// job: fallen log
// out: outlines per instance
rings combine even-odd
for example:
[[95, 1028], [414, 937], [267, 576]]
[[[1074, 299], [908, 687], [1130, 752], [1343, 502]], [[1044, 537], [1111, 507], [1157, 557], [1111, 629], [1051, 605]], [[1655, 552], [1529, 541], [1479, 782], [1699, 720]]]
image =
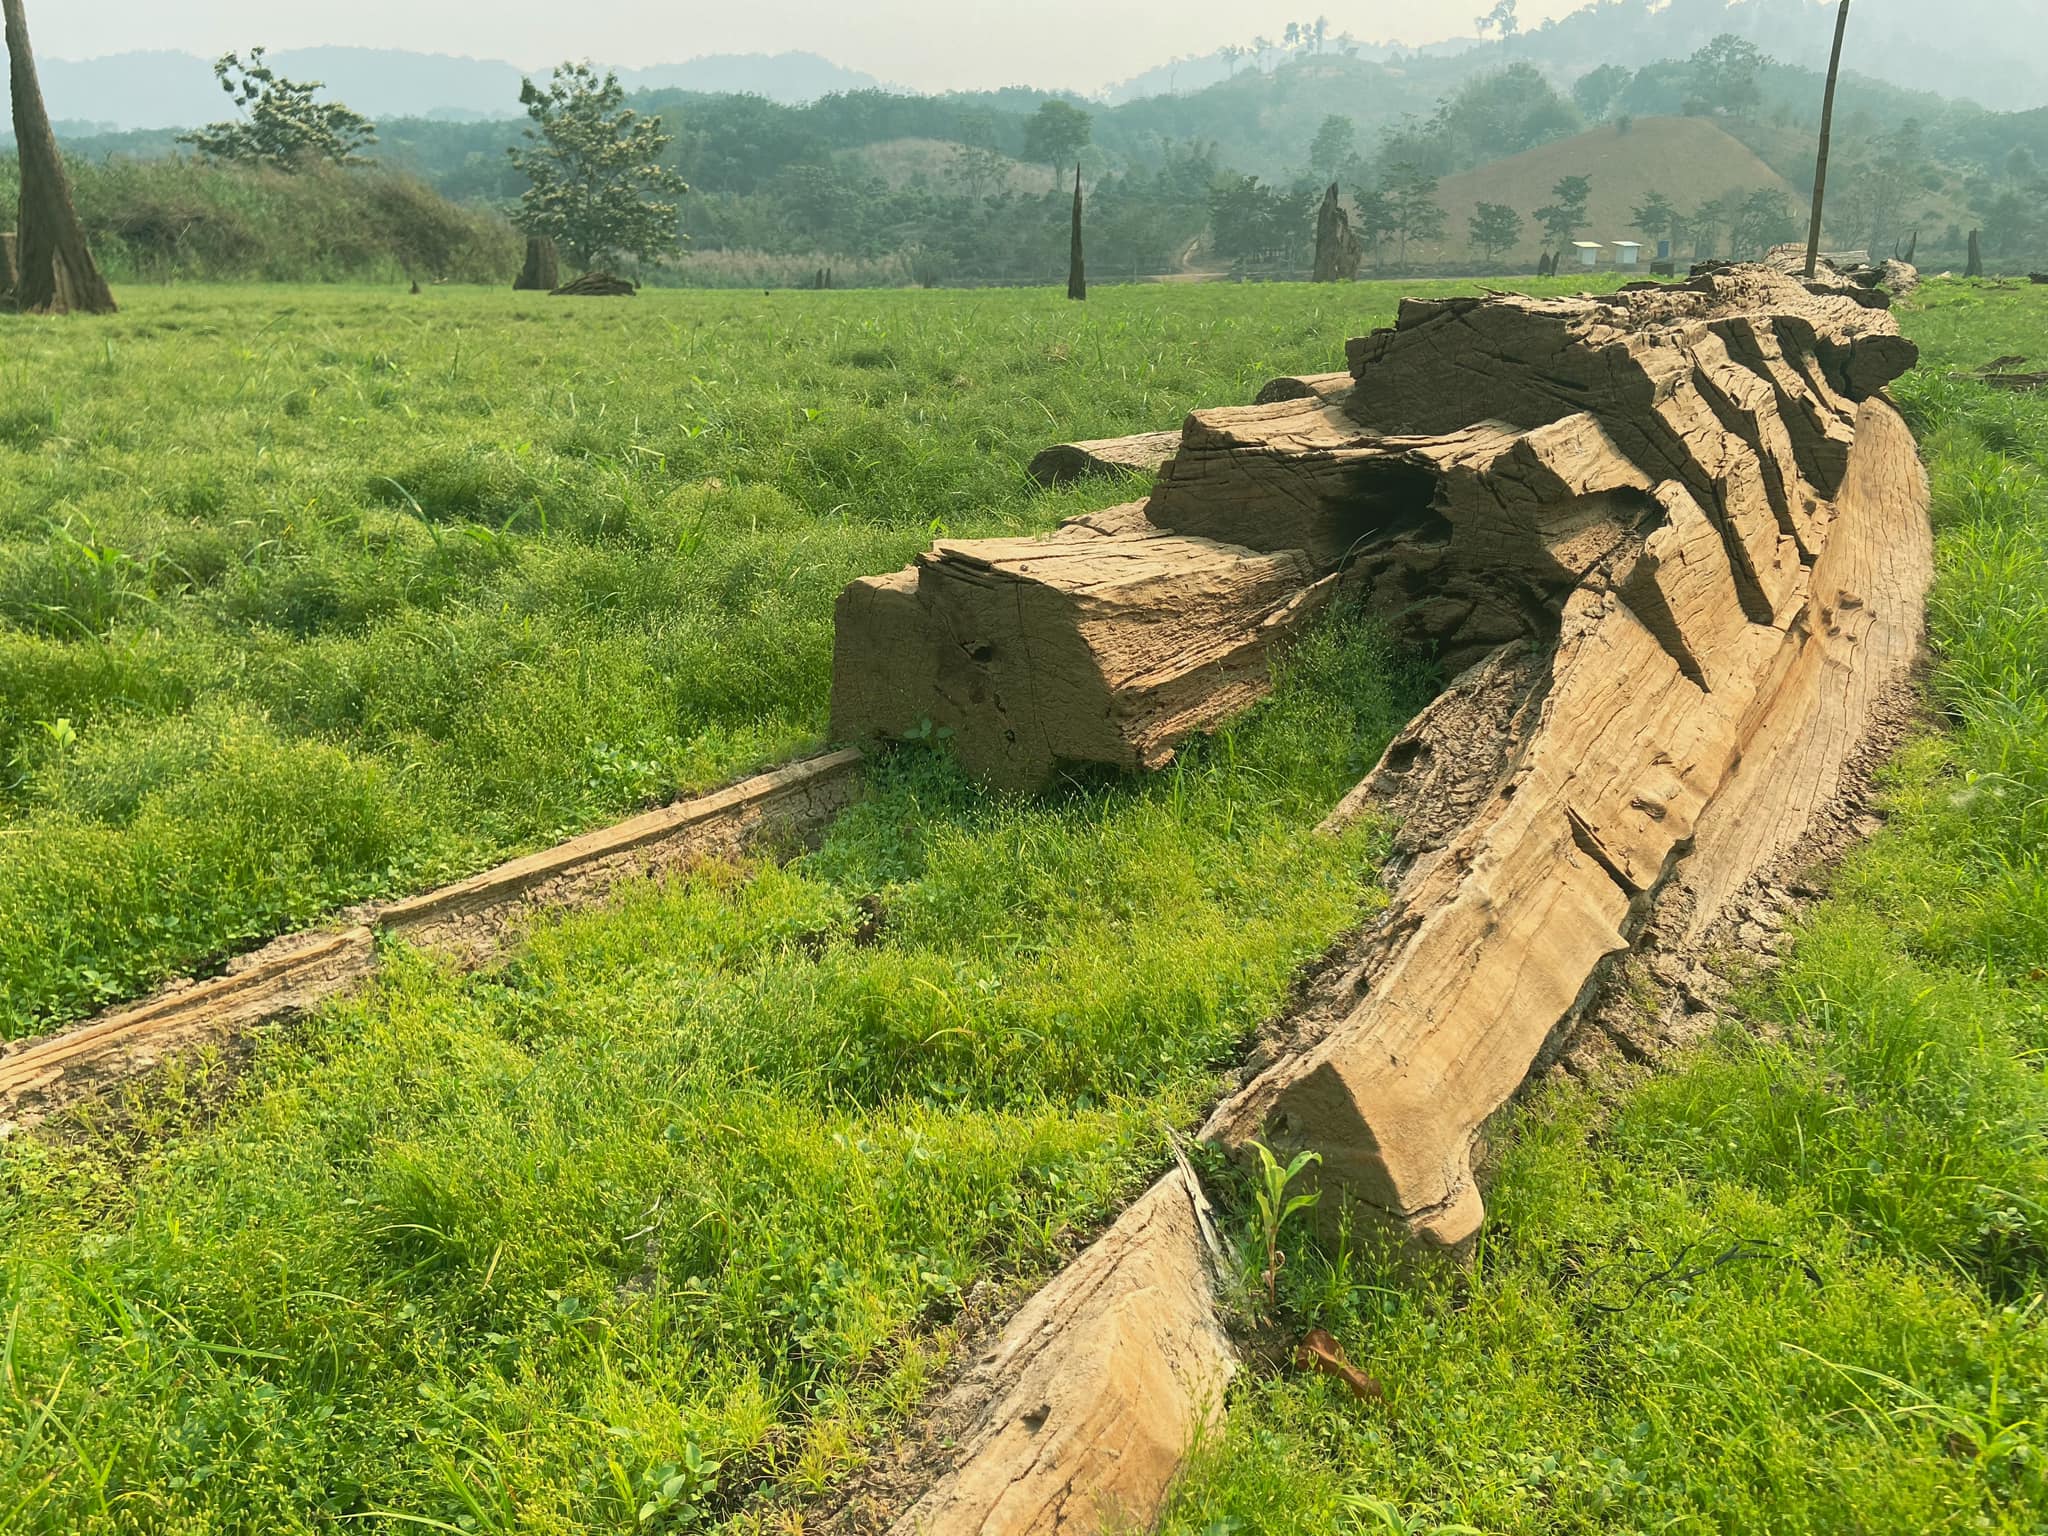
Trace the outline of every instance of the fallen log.
[[1041, 485], [1054, 488], [1088, 476], [1135, 475], [1151, 476], [1170, 457], [1179, 441], [1179, 432], [1160, 431], [1102, 440], [1089, 440], [1051, 445], [1032, 457], [1026, 472]]
[[1044, 784], [1061, 762], [1095, 762], [1135, 769], [1162, 767], [1185, 737], [1212, 728], [1268, 691], [1273, 648], [1329, 595], [1298, 551], [1264, 554], [1207, 539], [1180, 537], [1146, 523], [1134, 505], [1070, 522], [1052, 537], [939, 542], [907, 572], [854, 582], [837, 600], [831, 712], [836, 739], [899, 739], [938, 732], [951, 737], [961, 762], [988, 782], [1026, 790]]
[[229, 1042], [256, 1027], [305, 1012], [369, 979], [378, 967], [378, 936], [389, 934], [474, 967], [503, 951], [523, 921], [539, 910], [593, 904], [623, 879], [679, 869], [761, 846], [802, 841], [851, 801], [858, 790], [860, 753], [843, 750], [774, 769], [725, 788], [635, 817], [420, 896], [356, 909], [340, 927], [291, 934], [233, 962], [220, 978], [175, 983], [148, 999], [52, 1035], [0, 1045], [0, 1136], [37, 1123], [67, 1106], [152, 1071], [172, 1057]]
[[1255, 396], [1254, 404], [1264, 405], [1309, 398], [1320, 398], [1330, 402], [1349, 392], [1353, 382], [1349, 371], [1309, 375], [1281, 376], [1268, 381]]
[[955, 1447], [945, 1472], [890, 1526], [891, 1536], [960, 1532], [988, 1536], [1045, 1532], [1149, 1529], [1158, 1518], [1174, 1475], [1200, 1432], [1220, 1426], [1226, 1389], [1238, 1362], [1214, 1300], [1221, 1255], [1200, 1185], [1183, 1164], [1168, 1172], [1077, 1260], [1027, 1302], [939, 1407], [937, 1437]]
[[[1315, 1150], [1316, 1222], [1378, 1225], [1424, 1251], [1463, 1252], [1485, 1216], [1472, 1156], [1484, 1129], [1599, 995], [1612, 962], [1652, 934], [1666, 947], [1702, 946], [1830, 825], [1864, 754], [1910, 701], [1932, 563], [1927, 484], [1908, 430], [1881, 392], [1915, 358], [1877, 292], [1834, 281], [1806, 284], [1762, 268], [1712, 268], [1686, 283], [1595, 298], [1409, 301], [1395, 328], [1350, 343], [1353, 387], [1191, 415], [1148, 501], [1043, 540], [936, 549], [913, 569], [850, 590], [859, 635], [835, 667], [835, 722], [875, 714], [852, 671], [887, 671], [893, 719], [949, 708], [966, 765], [1021, 782], [1070, 750], [1081, 729], [1059, 713], [1114, 720], [1144, 685], [1095, 663], [1133, 636], [1171, 634], [1152, 605], [1094, 601], [1086, 580], [1053, 580], [1062, 601], [1020, 591], [1027, 562], [1084, 569], [1091, 553], [1143, 563], [1153, 593], [1172, 591], [1186, 633], [1247, 633], [1275, 589], [1218, 582], [1216, 602], [1196, 574], [1291, 571], [1302, 595], [1346, 591], [1463, 671], [1324, 824], [1333, 831], [1365, 813], [1394, 819], [1387, 908], [1332, 949], [1288, 1017], [1262, 1035], [1246, 1082], [1216, 1109], [1201, 1135], [1241, 1161], [1257, 1139], [1283, 1158]], [[1081, 1536], [1145, 1518], [1178, 1464], [1150, 1453], [1126, 1466], [1107, 1453], [1142, 1415], [1117, 1411], [1056, 1449], [1068, 1474], [1044, 1481], [1049, 1452], [1017, 1398], [991, 1401], [956, 1436], [972, 1447], [972, 1497], [930, 1493], [896, 1527], [901, 1536]], [[1106, 1331], [1092, 1315], [1061, 1345], [1056, 1307], [1018, 1326], [1104, 1401], [1159, 1352], [1160, 1325]], [[1027, 608], [1038, 621], [1005, 676], [1001, 720], [953, 707], [959, 678], [987, 685], [977, 638]], [[1247, 668], [1214, 679], [1177, 671], [1179, 723], [1201, 728], [1260, 692]], [[1135, 751], [1132, 731], [1086, 749], [1099, 761], [1163, 761], [1175, 738], [1163, 730]], [[1188, 1239], [1166, 1231], [1144, 1238], [1158, 1273], [1188, 1273]], [[1047, 743], [1031, 763], [972, 739], [994, 730]], [[1174, 1294], [1177, 1332], [1199, 1331], [1214, 1302]], [[1182, 1396], [1162, 1395], [1183, 1426], [1204, 1422]], [[1045, 1494], [1007, 1502], [1011, 1479]]]
[[634, 296], [638, 290], [638, 283], [600, 271], [585, 274], [567, 283], [559, 285], [551, 290], [552, 296], [584, 296], [607, 297]]

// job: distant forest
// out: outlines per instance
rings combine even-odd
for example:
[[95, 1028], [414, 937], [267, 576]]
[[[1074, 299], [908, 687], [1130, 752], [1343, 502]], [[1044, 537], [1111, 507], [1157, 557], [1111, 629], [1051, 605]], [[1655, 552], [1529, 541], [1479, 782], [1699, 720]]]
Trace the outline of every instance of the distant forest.
[[[1341, 186], [1375, 267], [1397, 269], [1441, 179], [1608, 124], [1624, 133], [1634, 118], [1709, 115], [1796, 189], [1808, 181], [1821, 82], [1811, 70], [1779, 64], [1732, 38], [1636, 70], [1604, 65], [1563, 83], [1501, 43], [1452, 56], [1358, 58], [1305, 35], [1267, 68], [1254, 61], [1204, 90], [1107, 106], [1025, 90], [928, 97], [863, 89], [792, 107], [757, 97], [647, 90], [627, 99], [671, 135], [661, 161], [687, 181], [675, 251], [635, 268], [646, 281], [736, 285], [1041, 282], [1064, 270], [1071, 180], [1078, 161], [1087, 187], [1090, 270], [1099, 282], [1203, 266], [1282, 275], [1306, 266], [1314, 203], [1330, 181]], [[119, 270], [167, 276], [341, 276], [383, 268], [448, 278], [509, 277], [518, 246], [509, 222], [525, 183], [507, 151], [521, 142], [521, 119], [466, 123], [402, 117], [377, 123], [365, 167], [309, 178], [191, 164], [170, 131], [67, 138], [83, 215]], [[1918, 230], [1923, 253], [1959, 246], [1965, 226], [1982, 228], [1991, 259], [2008, 269], [2048, 263], [2048, 110], [2002, 114], [1854, 76], [1845, 80], [1837, 124], [1834, 229], [1886, 252]], [[1743, 235], [1778, 239], [1800, 218], [1780, 188], [1779, 205], [1742, 222], [1735, 207], [1691, 209], [1672, 188], [1673, 233], [1693, 214], [1693, 247], [1736, 254]], [[1484, 267], [1493, 239], [1474, 219], [1469, 269]]]

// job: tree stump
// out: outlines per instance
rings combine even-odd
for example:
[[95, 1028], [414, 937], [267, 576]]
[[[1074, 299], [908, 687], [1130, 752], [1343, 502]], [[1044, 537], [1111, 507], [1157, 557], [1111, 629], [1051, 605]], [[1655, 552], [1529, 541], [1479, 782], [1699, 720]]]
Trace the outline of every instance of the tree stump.
[[1965, 277], [1970, 278], [1980, 278], [1984, 275], [1982, 253], [1981, 230], [1974, 229], [1969, 232]]
[[1341, 204], [1339, 185], [1333, 181], [1328, 187], [1318, 211], [1312, 280], [1318, 282], [1350, 281], [1356, 278], [1362, 255], [1361, 248], [1350, 228], [1348, 216]]
[[556, 247], [553, 239], [543, 236], [528, 236], [524, 263], [513, 284], [514, 291], [552, 292], [560, 286], [559, 265]]

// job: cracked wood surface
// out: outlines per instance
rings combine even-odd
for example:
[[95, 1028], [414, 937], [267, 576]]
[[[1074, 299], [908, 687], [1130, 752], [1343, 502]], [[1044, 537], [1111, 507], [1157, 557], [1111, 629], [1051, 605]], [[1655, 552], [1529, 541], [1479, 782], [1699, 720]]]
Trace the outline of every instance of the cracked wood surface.
[[1648, 905], [1687, 853], [1692, 927], [1704, 932], [1732, 893], [1795, 844], [1840, 786], [1881, 694], [1906, 683], [1916, 659], [1931, 558], [1926, 484], [1909, 434], [1891, 406], [1875, 400], [1861, 408], [1855, 454], [1819, 560], [1800, 574], [1801, 601], [1767, 624], [1747, 618], [1736, 601], [1729, 546], [1682, 485], [1668, 481], [1656, 492], [1669, 520], [1570, 601], [1537, 724], [1487, 804], [1441, 854], [1404, 880], [1385, 924], [1403, 936], [1399, 952], [1313, 1050], [1278, 1063], [1217, 1111], [1203, 1135], [1241, 1152], [1256, 1136], [1284, 1157], [1309, 1146], [1324, 1154], [1319, 1180], [1342, 1195], [1316, 1213], [1332, 1221], [1345, 1203], [1396, 1221], [1426, 1244], [1458, 1250], [1475, 1236], [1484, 1211], [1470, 1163], [1478, 1133], [1519, 1087], [1545, 1047], [1574, 1018], [1606, 959], [1625, 950]]
[[1051, 445], [1033, 456], [1026, 471], [1039, 484], [1054, 488], [1084, 477], [1129, 474], [1150, 476], [1175, 452], [1180, 434], [1171, 430], [1136, 434], [1119, 438], [1081, 441]]
[[836, 615], [831, 729], [838, 739], [902, 738], [933, 729], [948, 732], [965, 767], [990, 782], [1029, 789], [1046, 782], [1060, 762], [1087, 761], [1143, 770], [1163, 766], [1181, 741], [1239, 712], [1269, 691], [1272, 649], [1325, 600], [1329, 590], [1298, 551], [1261, 553], [1207, 539], [1180, 537], [1147, 523], [1135, 503], [1069, 523], [1051, 537], [938, 542], [907, 572], [855, 582], [840, 595]]
[[1237, 1358], [1213, 1301], [1216, 1242], [1198, 1180], [1181, 1164], [1156, 1181], [1094, 1244], [1024, 1305], [939, 1408], [940, 1416], [959, 1425], [958, 1448], [945, 1473], [890, 1527], [891, 1536], [1060, 1536], [1148, 1528], [1159, 1514], [1174, 1476], [1199, 1432], [1218, 1426]]
[[[1388, 909], [1334, 946], [1283, 1021], [1263, 1032], [1243, 1087], [1219, 1105], [1201, 1134], [1241, 1158], [1256, 1137], [1281, 1155], [1317, 1150], [1318, 1222], [1360, 1212], [1435, 1250], [1462, 1251], [1485, 1215], [1471, 1161], [1477, 1137], [1598, 993], [1608, 966], [1651, 922], [1698, 938], [1802, 846], [1848, 790], [1851, 771], [1912, 688], [1931, 564], [1927, 484], [1906, 426], [1879, 392], [1915, 358], [1878, 295], [1733, 267], [1600, 300], [1488, 298], [1404, 303], [1397, 328], [1351, 343], [1352, 386], [1283, 388], [1259, 406], [1193, 413], [1149, 500], [1040, 540], [937, 547], [909, 572], [859, 585], [847, 598], [903, 631], [866, 637], [847, 659], [904, 657], [891, 705], [900, 717], [944, 693], [929, 678], [1009, 612], [1039, 616], [1023, 663], [1109, 685], [1106, 696], [1007, 676], [1010, 724], [1048, 703], [1114, 718], [1122, 628], [1159, 622], [1142, 604], [1082, 612], [1134, 560], [1161, 589], [1220, 560], [1290, 560], [1303, 593], [1339, 586], [1463, 671], [1324, 823], [1333, 832], [1364, 813], [1395, 816]], [[994, 1392], [1011, 1359], [1001, 1349], [978, 1366], [983, 1405], [964, 1421], [973, 1496], [956, 1500], [958, 1466], [895, 1527], [897, 1534], [1100, 1532], [1150, 1518], [1179, 1463], [1147, 1441], [1145, 1485], [1133, 1491], [1123, 1417], [1075, 1418], [1093, 1438], [1040, 1440], [1037, 1385]], [[1104, 1263], [1092, 1250], [1003, 1335], [1112, 1405], [1154, 1365], [1156, 1322], [1122, 1331], [1082, 1308], [1064, 1346], [1045, 1336]], [[1166, 1264], [1187, 1240], [1119, 1227], [1118, 1266], [1153, 1244]], [[1182, 1332], [1208, 1326], [1212, 1298], [1166, 1287]], [[1257, 601], [1207, 618], [1242, 634], [1273, 595], [1260, 585]], [[1215, 688], [1216, 716], [1257, 694], [1240, 676]], [[1160, 1397], [1169, 1430], [1191, 1422], [1183, 1398]], [[1124, 734], [1103, 761], [1147, 762]], [[962, 757], [981, 763], [963, 714]]]

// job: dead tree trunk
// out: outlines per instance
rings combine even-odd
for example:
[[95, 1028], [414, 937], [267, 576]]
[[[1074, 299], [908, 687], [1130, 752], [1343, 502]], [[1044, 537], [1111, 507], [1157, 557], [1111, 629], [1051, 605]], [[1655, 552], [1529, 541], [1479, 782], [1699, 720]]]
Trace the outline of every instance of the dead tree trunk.
[[[1028, 786], [1064, 757], [1147, 766], [1265, 690], [1273, 645], [1333, 590], [1355, 593], [1402, 638], [1432, 645], [1460, 675], [1326, 824], [1333, 828], [1377, 802], [1395, 826], [1385, 913], [1344, 939], [1201, 1138], [1241, 1161], [1253, 1145], [1319, 1153], [1317, 1224], [1379, 1222], [1423, 1249], [1465, 1250], [1485, 1215], [1472, 1161], [1480, 1135], [1629, 953], [1704, 954], [1840, 808], [1853, 765], [1881, 725], [1910, 712], [1932, 556], [1928, 488], [1909, 430], [1881, 392], [1916, 359], [1879, 296], [1762, 267], [1733, 267], [1594, 299], [1468, 298], [1404, 302], [1396, 327], [1350, 343], [1352, 388], [1191, 415], [1147, 502], [1072, 523], [1050, 538], [942, 542], [907, 573], [855, 583], [840, 600], [833, 701], [835, 736], [947, 728], [968, 768]], [[1087, 1536], [1149, 1523], [1235, 1362], [1220, 1332], [1200, 1189], [1178, 1168], [1015, 1319], [948, 1403], [954, 1460], [891, 1527], [891, 1536]]]
[[20, 173], [15, 307], [23, 313], [112, 313], [118, 308], [92, 257], [74, 207], [70, 186], [41, 94], [21, 0], [0, 0], [9, 59], [13, 119]]
[[1816, 276], [1822, 235], [1823, 215], [1831, 141], [1832, 121], [1842, 52], [1851, 0], [1841, 0], [1824, 94], [1805, 270], [1806, 279], [1811, 280]]
[[1360, 262], [1361, 252], [1341, 203], [1339, 187], [1334, 181], [1327, 189], [1317, 217], [1316, 242], [1312, 280], [1318, 282], [1350, 281], [1355, 278]]
[[513, 284], [514, 291], [551, 292], [560, 285], [559, 260], [554, 240], [544, 236], [528, 236], [524, 264]]
[[17, 234], [12, 231], [0, 231], [0, 304], [11, 305], [18, 278], [18, 269], [16, 256]]
[[1968, 235], [1968, 251], [1965, 276], [1969, 278], [1981, 278], [1984, 274], [1982, 254], [1981, 231], [1973, 228]]
[[1067, 296], [1070, 300], [1086, 300], [1086, 285], [1083, 240], [1083, 197], [1080, 165], [1077, 161], [1072, 209], [1070, 256]]

